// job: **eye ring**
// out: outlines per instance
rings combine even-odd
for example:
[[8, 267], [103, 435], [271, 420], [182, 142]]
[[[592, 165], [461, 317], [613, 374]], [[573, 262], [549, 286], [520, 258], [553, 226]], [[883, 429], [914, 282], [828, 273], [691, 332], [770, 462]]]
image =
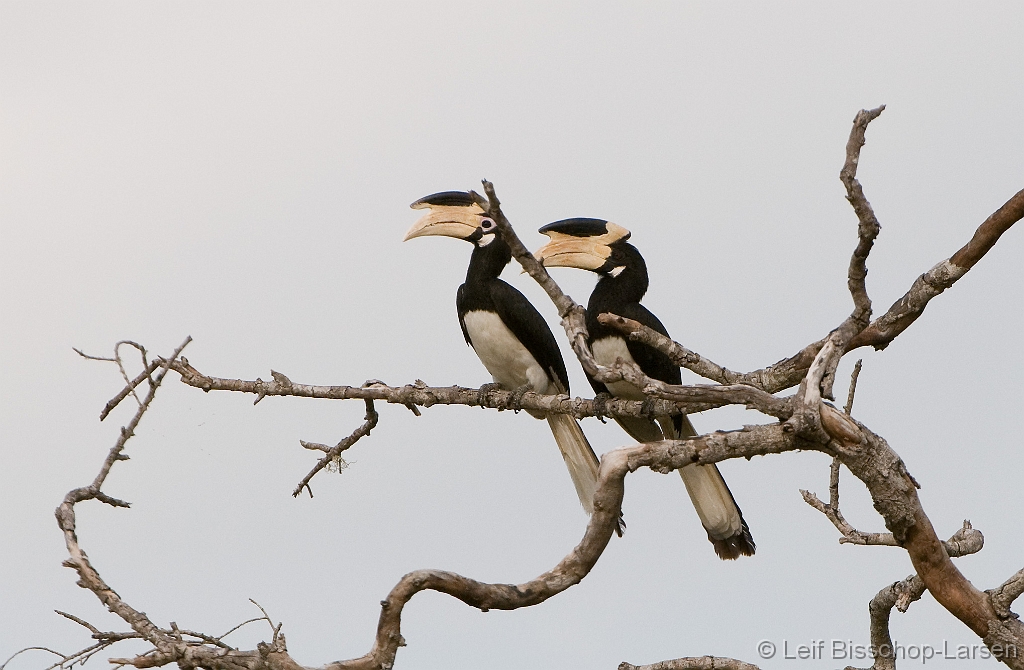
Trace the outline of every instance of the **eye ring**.
[[496, 223], [490, 218], [485, 217], [481, 219], [480, 226], [482, 230], [487, 231], [494, 229], [496, 227]]

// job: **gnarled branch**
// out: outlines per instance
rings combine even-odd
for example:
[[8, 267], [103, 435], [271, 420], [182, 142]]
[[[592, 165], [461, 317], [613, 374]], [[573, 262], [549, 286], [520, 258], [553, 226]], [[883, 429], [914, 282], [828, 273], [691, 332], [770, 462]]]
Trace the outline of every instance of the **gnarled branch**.
[[[872, 599], [869, 604], [871, 650], [874, 655], [872, 670], [895, 670], [895, 650], [891, 637], [889, 627], [890, 614], [894, 607], [901, 612], [906, 612], [910, 605], [922, 597], [926, 589], [924, 582], [918, 575], [914, 574], [899, 582], [895, 582], [879, 591]], [[964, 521], [963, 527], [944, 543], [951, 558], [976, 553], [982, 549], [984, 542], [983, 534], [973, 529], [969, 521]]]
[[[347, 438], [330, 448], [298, 490], [324, 465], [369, 431], [376, 422], [375, 399], [412, 408], [456, 403], [498, 409], [527, 409], [584, 416], [648, 416], [692, 412], [730, 404], [743, 404], [780, 419], [782, 423], [626, 447], [607, 453], [602, 461], [594, 511], [580, 544], [550, 571], [522, 585], [488, 584], [446, 571], [422, 570], [405, 575], [384, 601], [372, 651], [357, 659], [330, 664], [327, 668], [391, 668], [402, 640], [400, 625], [404, 605], [421, 589], [442, 591], [480, 609], [513, 609], [538, 604], [577, 583], [587, 575], [609, 542], [621, 507], [625, 475], [643, 466], [664, 474], [693, 463], [708, 464], [728, 459], [803, 449], [817, 450], [834, 457], [830, 504], [813, 499], [847, 537], [856, 533], [838, 512], [838, 463], [846, 465], [866, 486], [890, 533], [861, 543], [896, 544], [908, 551], [917, 575], [878, 594], [872, 608], [872, 633], [884, 614], [885, 636], [891, 607], [907, 606], [927, 588], [946, 609], [970, 626], [1009, 667], [1024, 668], [1024, 660], [997, 652], [999, 645], [1024, 645], [1024, 628], [1008, 608], [1024, 589], [1024, 570], [993, 591], [980, 592], [954, 566], [949, 558], [980, 544], [980, 534], [965, 524], [962, 537], [940, 542], [916, 494], [917, 483], [885, 440], [828, 403], [838, 362], [850, 349], [867, 345], [883, 348], [916, 319], [930, 300], [965, 274], [1024, 212], [1024, 190], [989, 218], [965, 247], [921, 277], [886, 314], [870, 323], [871, 303], [865, 287], [866, 260], [880, 228], [855, 176], [866, 127], [881, 108], [857, 114], [841, 176], [858, 217], [858, 244], [851, 257], [847, 281], [855, 308], [835, 330], [789, 359], [753, 373], [734, 373], [633, 322], [608, 314], [609, 324], [662, 350], [684, 366], [724, 384], [720, 386], [671, 386], [649, 378], [633, 365], [599, 366], [586, 344], [585, 311], [558, 286], [522, 244], [504, 216], [492, 184], [483, 182], [487, 199], [477, 196], [524, 269], [541, 285], [555, 304], [575, 353], [590, 376], [604, 382], [628, 380], [656, 401], [586, 400], [526, 393], [520, 398], [499, 389], [433, 388], [421, 383], [397, 388], [374, 382], [363, 387], [301, 385], [276, 372], [270, 382], [221, 379], [201, 374], [179, 356], [181, 347], [169, 358], [147, 362], [143, 348], [143, 372], [130, 381], [114, 351], [127, 386], [105, 409], [103, 415], [147, 381], [150, 389], [132, 421], [124, 429], [92, 484], [69, 492], [56, 514], [71, 557], [64, 563], [78, 572], [81, 584], [132, 627], [132, 633], [113, 634], [147, 639], [154, 649], [135, 658], [112, 661], [142, 668], [169, 664], [225, 670], [299, 670], [276, 626], [272, 641], [250, 651], [235, 650], [215, 637], [177, 628], [160, 628], [143, 613], [129, 606], [103, 581], [78, 544], [73, 505], [92, 498], [116, 506], [128, 505], [100, 490], [113, 463], [124, 459], [123, 449], [169, 369], [178, 372], [184, 382], [200, 389], [254, 393], [258, 402], [270, 394], [365, 400], [368, 409], [365, 423]], [[664, 662], [647, 668], [751, 667], [737, 660], [705, 657]], [[775, 398], [772, 394], [799, 384], [799, 390], [790, 398]]]
[[734, 659], [721, 657], [704, 656], [700, 657], [692, 657], [669, 660], [647, 665], [638, 666], [623, 662], [618, 666], [618, 670], [759, 670], [757, 666]]

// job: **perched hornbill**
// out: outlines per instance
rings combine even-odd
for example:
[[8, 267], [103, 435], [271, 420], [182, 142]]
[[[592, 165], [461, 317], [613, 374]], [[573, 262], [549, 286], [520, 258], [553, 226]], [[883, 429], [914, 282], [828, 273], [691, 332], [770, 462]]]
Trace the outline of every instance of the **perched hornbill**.
[[[521, 393], [530, 390], [540, 394], [569, 393], [569, 384], [566, 369], [554, 336], [540, 314], [521, 292], [498, 278], [512, 257], [511, 250], [498, 233], [496, 225], [469, 193], [453, 191], [433, 194], [420, 199], [410, 205], [414, 209], [430, 209], [407, 232], [405, 240], [428, 235], [439, 235], [467, 240], [474, 245], [465, 282], [458, 289], [456, 302], [459, 319], [466, 342], [472, 347], [496, 383], [505, 389]], [[565, 414], [545, 414], [530, 412], [534, 417], [546, 419], [567, 466], [581, 503], [588, 515], [593, 512], [593, 499], [597, 484], [599, 461], [575, 418]]]
[[[536, 257], [546, 266], [573, 267], [593, 271], [600, 277], [591, 295], [587, 309], [586, 325], [589, 335], [589, 344], [598, 363], [609, 367], [619, 359], [635, 363], [649, 377], [673, 384], [681, 384], [680, 370], [667, 355], [645, 344], [630, 340], [598, 321], [598, 314], [608, 312], [635, 320], [668, 337], [667, 331], [658, 318], [639, 303], [650, 285], [645, 261], [637, 249], [627, 242], [631, 232], [618, 225], [601, 219], [575, 218], [554, 222], [540, 229], [551, 241], [536, 252]], [[740, 510], [716, 465], [688, 465], [679, 471], [702, 524], [719, 557], [726, 560], [754, 554], [755, 545]], [[641, 418], [617, 417], [616, 421], [634, 439], [641, 442], [661, 440], [665, 435], [676, 439], [697, 434], [685, 414], [655, 421]], [[596, 393], [609, 393], [616, 397], [640, 400], [646, 398], [640, 389], [623, 380], [606, 385], [587, 376]]]

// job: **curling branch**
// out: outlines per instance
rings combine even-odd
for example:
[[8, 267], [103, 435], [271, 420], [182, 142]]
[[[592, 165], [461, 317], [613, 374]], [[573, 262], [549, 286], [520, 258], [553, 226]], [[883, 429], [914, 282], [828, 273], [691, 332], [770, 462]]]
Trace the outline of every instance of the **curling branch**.
[[152, 402], [161, 383], [172, 364], [191, 340], [187, 338], [163, 364], [157, 375], [151, 379], [148, 393], [128, 425], [121, 429], [119, 437], [105, 459], [97, 476], [89, 486], [75, 489], [69, 492], [55, 512], [58, 524], [65, 536], [65, 541], [70, 557], [64, 562], [65, 566], [75, 569], [79, 576], [79, 585], [92, 591], [107, 608], [125, 621], [141, 637], [155, 646], [159, 646], [164, 641], [158, 629], [144, 613], [136, 610], [123, 601], [117, 593], [105, 583], [80, 546], [76, 531], [75, 505], [80, 502], [95, 499], [127, 508], [127, 504], [105, 495], [100, 490], [113, 464], [124, 459], [123, 450], [128, 439], [132, 437], [139, 422]]
[[709, 463], [730, 458], [779, 453], [799, 448], [799, 444], [777, 424], [715, 434], [679, 441], [668, 440], [621, 448], [605, 453], [601, 460], [598, 485], [594, 499], [594, 511], [581, 542], [551, 570], [521, 585], [483, 583], [454, 573], [436, 570], [420, 570], [405, 575], [382, 603], [375, 641], [369, 653], [357, 659], [329, 664], [324, 670], [380, 670], [392, 667], [398, 648], [405, 644], [400, 625], [403, 608], [415, 594], [424, 590], [432, 590], [447, 594], [483, 611], [492, 609], [511, 610], [538, 604], [580, 582], [590, 571], [602, 554], [617, 524], [624, 492], [624, 477], [642, 466], [661, 473], [668, 473], [691, 463]]

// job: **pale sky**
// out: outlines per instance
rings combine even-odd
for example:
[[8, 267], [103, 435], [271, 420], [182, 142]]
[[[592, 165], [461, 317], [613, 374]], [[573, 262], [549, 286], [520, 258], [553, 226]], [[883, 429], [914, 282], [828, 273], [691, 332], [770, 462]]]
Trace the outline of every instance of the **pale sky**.
[[[133, 408], [127, 403], [101, 425], [97, 413], [122, 386], [114, 366], [81, 360], [70, 348], [108, 356], [114, 341], [131, 338], [164, 355], [190, 334], [189, 361], [208, 375], [254, 379], [280, 370], [296, 382], [357, 385], [368, 379], [477, 386], [490, 380], [460, 333], [454, 305], [471, 246], [449, 239], [400, 240], [417, 215], [407, 204], [434, 191], [473, 188], [490, 178], [524, 243], [539, 247], [538, 226], [569, 216], [602, 217], [628, 227], [652, 274], [647, 304], [681, 343], [735, 370], [751, 370], [790, 355], [836, 326], [852, 308], [844, 279], [857, 225], [838, 178], [851, 122], [858, 109], [888, 105], [869, 130], [859, 176], [884, 228], [869, 261], [869, 288], [879, 314], [920, 274], [958, 249], [986, 216], [1024, 186], [1024, 5], [1017, 3], [500, 3], [0, 3], [0, 538], [0, 662], [22, 646], [44, 645], [68, 652], [89, 645], [88, 631], [52, 613], [63, 609], [106, 630], [125, 630], [60, 562], [67, 556], [52, 511], [69, 489], [89, 483]], [[89, 503], [78, 508], [80, 542], [108, 583], [156, 622], [217, 634], [256, 614], [251, 597], [282, 622], [292, 656], [308, 666], [364, 654], [372, 644], [380, 601], [404, 573], [419, 568], [449, 569], [480, 580], [521, 583], [550, 568], [576, 545], [587, 523], [545, 423], [522, 415], [435, 406], [418, 419], [402, 407], [380, 406], [380, 425], [348, 453], [350, 469], [313, 480], [314, 499], [289, 494], [316, 459], [298, 440], [334, 443], [362, 422], [362, 404], [203, 393], [170, 377], [104, 489], [132, 503], [130, 511]], [[677, 475], [630, 474], [624, 506], [628, 528], [581, 584], [533, 609], [480, 613], [445, 595], [421, 593], [406, 608], [397, 668], [606, 668], [704, 654], [735, 657], [767, 668], [842, 667], [850, 660], [785, 661], [782, 648], [824, 640], [868, 644], [867, 602], [880, 588], [912, 572], [905, 551], [840, 545], [832, 524], [801, 501], [798, 488], [827, 494], [828, 458], [805, 452], [721, 464], [759, 548], [755, 557], [725, 564], [714, 556]], [[854, 415], [888, 440], [920, 483], [924, 507], [943, 539], [969, 518], [987, 537], [984, 551], [956, 562], [978, 588], [993, 588], [1024, 565], [1020, 528], [1024, 377], [1024, 231], [1011, 229], [988, 256], [883, 353], [857, 351], [842, 362], [841, 391], [858, 356], [866, 359]], [[893, 637], [903, 645], [980, 644], [973, 634], [927, 596], [892, 621]], [[842, 491], [846, 517], [863, 531], [884, 530], [862, 486], [845, 472]], [[692, 417], [699, 431], [726, 429], [771, 419], [733, 408]], [[630, 442], [617, 426], [588, 419], [582, 425], [599, 453]], [[513, 264], [506, 273], [561, 333], [552, 304]], [[563, 269], [553, 276], [583, 304], [595, 280], [586, 273]], [[248, 649], [270, 632], [252, 624], [226, 640]], [[12, 661], [11, 670], [45, 667], [51, 658], [37, 651]], [[591, 395], [580, 369], [564, 346], [574, 393]], [[931, 660], [928, 668], [995, 667], [995, 662]], [[779, 646], [774, 660], [757, 657], [761, 639]], [[124, 642], [109, 653], [128, 656], [144, 647]]]

